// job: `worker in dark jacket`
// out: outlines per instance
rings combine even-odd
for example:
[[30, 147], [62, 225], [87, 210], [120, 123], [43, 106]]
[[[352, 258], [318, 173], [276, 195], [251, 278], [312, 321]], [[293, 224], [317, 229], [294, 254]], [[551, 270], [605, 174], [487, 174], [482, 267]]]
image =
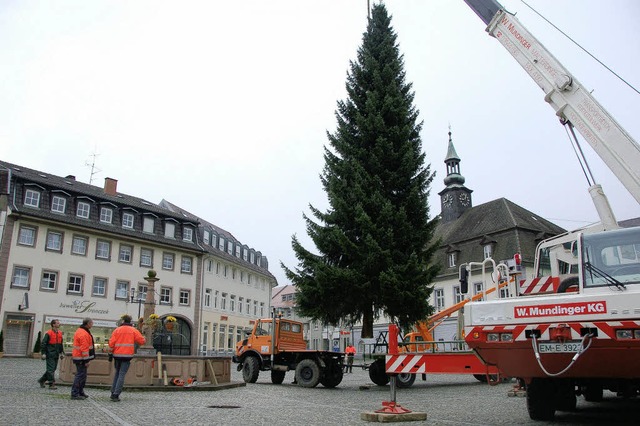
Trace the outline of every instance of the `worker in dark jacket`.
[[59, 330], [60, 324], [59, 320], [55, 319], [50, 322], [51, 329], [46, 332], [42, 340], [41, 351], [41, 356], [43, 360], [46, 360], [46, 370], [42, 377], [38, 381], [41, 387], [45, 388], [45, 383], [48, 382], [50, 389], [57, 389], [55, 382], [55, 370], [57, 369], [58, 359], [63, 359], [64, 357], [63, 341], [62, 332]]
[[122, 324], [114, 330], [109, 340], [109, 346], [111, 351], [109, 355], [110, 359], [113, 358], [114, 362], [114, 376], [111, 391], [111, 395], [110, 399], [115, 402], [120, 402], [119, 396], [123, 389], [126, 374], [129, 368], [131, 360], [135, 353], [135, 345], [141, 346], [145, 344], [146, 340], [137, 328], [133, 327], [131, 323], [132, 319], [130, 315], [122, 315]]
[[89, 396], [84, 392], [87, 376], [87, 370], [89, 362], [95, 358], [95, 352], [93, 336], [90, 331], [93, 325], [93, 321], [89, 318], [84, 318], [81, 326], [76, 331], [74, 335], [72, 355], [74, 364], [76, 368], [76, 372], [71, 390], [71, 399], [78, 400], [86, 399]]

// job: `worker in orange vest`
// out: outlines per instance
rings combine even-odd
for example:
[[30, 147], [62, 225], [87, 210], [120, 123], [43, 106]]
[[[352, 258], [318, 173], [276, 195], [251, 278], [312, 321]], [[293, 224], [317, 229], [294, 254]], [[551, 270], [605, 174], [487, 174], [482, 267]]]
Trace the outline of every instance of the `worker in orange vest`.
[[352, 373], [352, 370], [354, 358], [356, 351], [355, 347], [351, 344], [350, 344], [346, 347], [345, 352], [347, 356], [347, 365], [345, 369], [345, 372], [350, 373]]
[[76, 400], [83, 400], [89, 397], [84, 391], [87, 377], [87, 370], [89, 362], [95, 358], [94, 340], [90, 330], [93, 325], [92, 318], [84, 318], [82, 324], [76, 331], [74, 335], [72, 355], [73, 362], [76, 368], [76, 372], [71, 390], [71, 399]]
[[111, 391], [111, 401], [120, 402], [119, 396], [123, 389], [126, 374], [129, 368], [131, 360], [135, 353], [135, 344], [144, 345], [147, 341], [137, 328], [133, 327], [131, 323], [132, 319], [130, 315], [126, 314], [122, 316], [122, 324], [114, 330], [109, 341], [110, 352], [109, 357], [114, 359], [114, 376]]
[[64, 359], [63, 339], [62, 332], [59, 330], [60, 326], [60, 321], [55, 319], [50, 322], [51, 329], [46, 332], [42, 340], [41, 353], [42, 360], [46, 360], [46, 370], [42, 377], [38, 381], [41, 387], [44, 388], [47, 381], [49, 382], [49, 389], [57, 389], [55, 382], [55, 373], [58, 363], [58, 359]]

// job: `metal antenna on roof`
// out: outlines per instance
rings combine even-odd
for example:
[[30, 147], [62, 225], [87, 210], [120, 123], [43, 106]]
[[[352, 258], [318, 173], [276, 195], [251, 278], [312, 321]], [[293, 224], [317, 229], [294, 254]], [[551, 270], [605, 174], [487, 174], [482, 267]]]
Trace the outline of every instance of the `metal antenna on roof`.
[[95, 165], [96, 161], [96, 157], [100, 155], [96, 152], [96, 148], [94, 148], [94, 152], [89, 156], [93, 158], [90, 164], [87, 160], [87, 162], [85, 162], [85, 166], [87, 166], [91, 167], [90, 179], [89, 184], [92, 184], [93, 179], [94, 175], [102, 171], [102, 170], [97, 168]]

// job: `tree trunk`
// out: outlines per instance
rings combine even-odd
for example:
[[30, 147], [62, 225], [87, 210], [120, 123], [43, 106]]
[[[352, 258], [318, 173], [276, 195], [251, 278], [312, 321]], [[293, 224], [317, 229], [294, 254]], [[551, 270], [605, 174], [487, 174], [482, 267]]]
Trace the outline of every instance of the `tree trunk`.
[[362, 323], [362, 333], [361, 338], [373, 338], [373, 310], [371, 309], [363, 314]]

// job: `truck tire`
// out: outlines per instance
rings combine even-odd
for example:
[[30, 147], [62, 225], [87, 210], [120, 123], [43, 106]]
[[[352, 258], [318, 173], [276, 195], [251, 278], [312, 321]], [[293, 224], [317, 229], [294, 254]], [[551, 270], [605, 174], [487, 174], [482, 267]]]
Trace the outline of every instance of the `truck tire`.
[[254, 383], [257, 381], [259, 374], [259, 364], [257, 359], [253, 356], [248, 356], [243, 362], [243, 367], [242, 371], [243, 379], [246, 383]]
[[383, 359], [379, 359], [372, 363], [369, 367], [369, 377], [373, 383], [379, 386], [384, 386], [388, 384], [390, 379], [385, 370], [385, 364]]
[[320, 380], [320, 369], [317, 363], [312, 359], [304, 359], [298, 363], [295, 371], [295, 375], [297, 384], [303, 387], [310, 388], [316, 387]]
[[412, 386], [416, 379], [416, 374], [402, 373], [401, 374], [397, 374], [396, 379], [396, 384], [398, 388], [408, 388]]
[[585, 400], [589, 402], [598, 402], [602, 401], [603, 397], [603, 388], [602, 384], [598, 383], [589, 383], [585, 385], [582, 391]]
[[526, 402], [529, 415], [532, 420], [553, 420], [555, 413], [555, 394], [553, 380], [547, 379], [533, 378], [531, 382], [526, 387]]
[[282, 384], [284, 380], [286, 372], [284, 371], [275, 370], [271, 370], [271, 380], [273, 384]]
[[329, 388], [333, 388], [340, 384], [343, 378], [343, 370], [337, 362], [329, 362], [323, 372], [320, 382], [324, 387]]
[[556, 410], [561, 411], [576, 411], [577, 399], [576, 394], [575, 387], [574, 383], [570, 380], [562, 380], [556, 383]]

